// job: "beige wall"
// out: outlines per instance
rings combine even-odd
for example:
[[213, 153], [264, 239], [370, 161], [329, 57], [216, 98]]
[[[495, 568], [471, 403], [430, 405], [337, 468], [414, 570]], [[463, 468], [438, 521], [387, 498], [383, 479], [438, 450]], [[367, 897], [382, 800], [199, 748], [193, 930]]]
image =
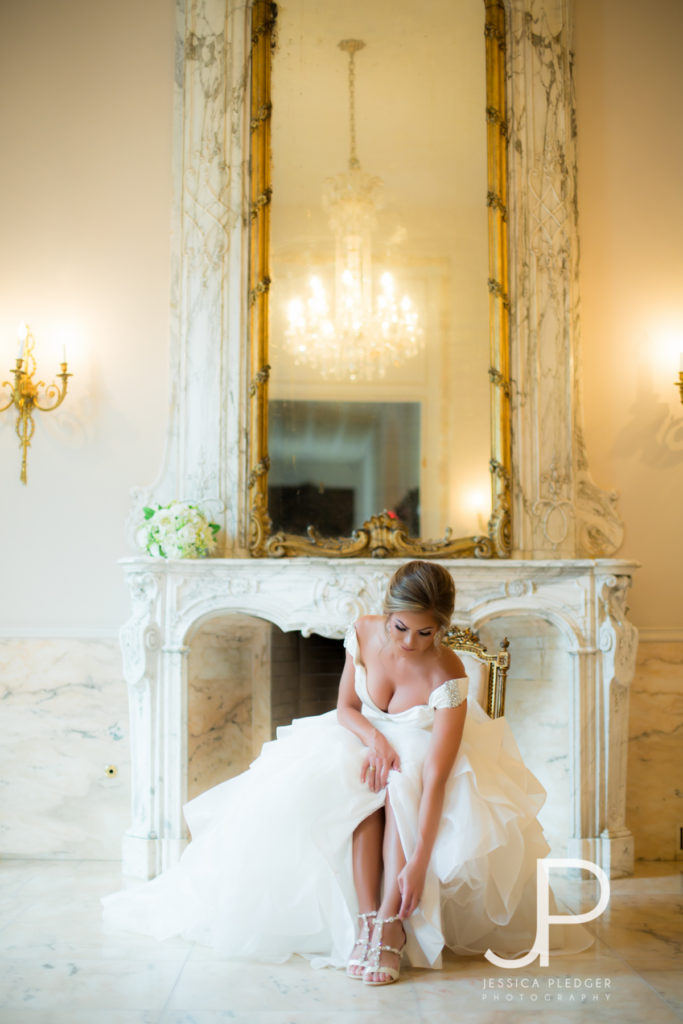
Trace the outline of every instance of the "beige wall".
[[683, 4], [678, 0], [576, 0], [576, 70], [581, 258], [582, 346], [585, 423], [589, 461], [596, 483], [619, 492], [619, 508], [627, 530], [620, 554], [643, 562], [632, 592], [631, 616], [638, 627], [683, 628], [683, 409], [675, 386], [683, 344], [683, 78], [679, 45], [683, 34]]
[[1, 533], [3, 577], [16, 583], [2, 588], [0, 627], [118, 627], [130, 612], [117, 559], [128, 553], [124, 533], [130, 486], [149, 483], [159, 470], [166, 427], [169, 311], [174, 20], [174, 0], [59, 0], [24, 0], [0, 5], [0, 277], [0, 382], [17, 356], [16, 326], [23, 319], [35, 330], [39, 376], [50, 381], [58, 368], [63, 340], [74, 376], [67, 399], [60, 411], [36, 415], [36, 429], [28, 460], [28, 485], [19, 482], [20, 460], [13, 414], [0, 414], [0, 463], [2, 467]]
[[683, 727], [683, 408], [674, 385], [683, 348], [683, 135], [683, 78], [679, 45], [683, 34], [683, 4], [678, 0], [576, 0], [576, 64], [585, 420], [588, 457], [597, 483], [618, 490], [626, 532], [621, 555], [642, 561], [632, 592], [631, 617], [642, 630], [635, 678], [631, 687], [626, 822], [634, 834], [636, 858], [671, 859], [677, 854], [683, 807], [680, 785], [680, 737]]

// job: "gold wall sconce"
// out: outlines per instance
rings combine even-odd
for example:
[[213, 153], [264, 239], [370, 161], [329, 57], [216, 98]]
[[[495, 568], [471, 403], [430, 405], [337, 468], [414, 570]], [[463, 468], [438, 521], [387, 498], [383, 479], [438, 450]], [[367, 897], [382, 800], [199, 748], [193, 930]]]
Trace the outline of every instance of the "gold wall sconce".
[[25, 485], [27, 481], [26, 463], [27, 453], [35, 428], [33, 417], [34, 410], [45, 411], [52, 411], [61, 405], [67, 393], [68, 379], [73, 375], [67, 372], [66, 352], [64, 348], [61, 366], [61, 372], [56, 376], [61, 379], [61, 386], [54, 382], [46, 386], [43, 380], [34, 381], [37, 368], [34, 352], [35, 340], [29, 326], [22, 324], [19, 330], [19, 350], [13, 372], [14, 382], [4, 381], [1, 386], [9, 388], [10, 396], [9, 401], [0, 407], [1, 412], [16, 406], [17, 412], [16, 430], [22, 454], [20, 479]]
[[679, 372], [678, 376], [678, 380], [679, 381], [675, 382], [679, 389], [680, 393], [680, 400], [683, 405], [683, 351], [680, 356]]

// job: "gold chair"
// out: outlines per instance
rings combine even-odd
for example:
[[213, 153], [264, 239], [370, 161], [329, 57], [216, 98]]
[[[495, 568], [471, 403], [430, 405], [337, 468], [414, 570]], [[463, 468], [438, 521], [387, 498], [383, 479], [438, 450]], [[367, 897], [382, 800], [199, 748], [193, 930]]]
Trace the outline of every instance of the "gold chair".
[[468, 628], [462, 629], [452, 626], [445, 635], [442, 642], [451, 648], [461, 657], [469, 679], [469, 688], [468, 695], [476, 700], [492, 719], [504, 716], [505, 689], [507, 673], [510, 665], [509, 642], [506, 637], [500, 642], [498, 654], [490, 654], [480, 640], [478, 635]]

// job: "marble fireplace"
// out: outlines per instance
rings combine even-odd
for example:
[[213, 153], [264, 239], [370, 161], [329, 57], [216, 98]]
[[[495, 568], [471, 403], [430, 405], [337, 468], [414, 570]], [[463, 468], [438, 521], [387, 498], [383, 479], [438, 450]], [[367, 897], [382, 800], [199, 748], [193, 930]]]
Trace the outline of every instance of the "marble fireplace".
[[[379, 612], [387, 579], [399, 563], [392, 559], [343, 562], [322, 559], [174, 561], [129, 559], [124, 563], [134, 614], [122, 631], [125, 672], [130, 692], [133, 785], [132, 822], [123, 842], [125, 874], [150, 878], [176, 861], [187, 840], [181, 808], [188, 796], [188, 680], [192, 638], [201, 625], [226, 614], [235, 614], [242, 633], [246, 627], [257, 638], [248, 668], [252, 753], [271, 735], [271, 675], [260, 626], [271, 622], [283, 630], [340, 638], [357, 615]], [[567, 855], [595, 861], [616, 877], [632, 871], [634, 842], [625, 824], [628, 687], [634, 672], [636, 630], [626, 619], [626, 599], [635, 565], [625, 561], [608, 559], [559, 561], [454, 561], [446, 563], [455, 580], [457, 593], [455, 621], [479, 631], [495, 630], [496, 620], [541, 620], [554, 626], [571, 669], [559, 682], [568, 705], [569, 836]], [[225, 774], [231, 761], [228, 749], [219, 755]], [[544, 713], [539, 700], [535, 712]]]
[[[243, 693], [253, 748], [269, 736], [273, 725], [271, 667], [263, 655], [269, 623], [285, 631], [339, 638], [358, 615], [380, 610], [385, 584], [398, 563], [393, 559], [248, 558], [248, 301], [245, 270], [249, 261], [249, 66], [251, 39], [250, 4], [231, 0], [178, 0], [176, 87], [174, 250], [171, 307], [170, 419], [164, 463], [155, 484], [133, 491], [129, 523], [132, 539], [144, 505], [179, 498], [215, 502], [220, 511], [222, 557], [198, 561], [167, 561], [139, 556], [122, 561], [133, 610], [120, 635], [131, 711], [132, 820], [123, 840], [124, 872], [149, 878], [176, 861], [186, 841], [181, 807], [188, 796], [188, 687], [194, 638], [217, 618], [241, 633], [240, 662], [251, 683]], [[580, 403], [578, 256], [571, 6], [566, 0], [498, 0], [505, 12], [508, 167], [507, 209], [510, 292], [509, 388], [512, 442], [511, 493], [512, 559], [445, 561], [458, 590], [454, 621], [480, 631], [489, 644], [510, 631], [513, 666], [525, 677], [524, 714], [534, 722], [544, 716], [551, 691], [539, 685], [539, 654], [551, 632], [557, 657], [547, 672], [565, 709], [557, 755], [566, 759], [567, 854], [599, 863], [614, 877], [632, 872], [633, 839], [625, 823], [628, 698], [638, 635], [627, 617], [627, 595], [637, 565], [613, 557], [624, 536], [614, 494], [601, 490], [591, 477], [582, 433]]]

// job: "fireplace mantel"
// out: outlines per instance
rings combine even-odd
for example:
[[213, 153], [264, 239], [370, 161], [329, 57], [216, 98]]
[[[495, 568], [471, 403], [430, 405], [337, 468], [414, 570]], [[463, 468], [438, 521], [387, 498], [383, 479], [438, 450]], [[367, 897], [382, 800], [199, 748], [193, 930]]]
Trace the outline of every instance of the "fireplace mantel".
[[[187, 797], [187, 661], [193, 634], [209, 619], [240, 612], [274, 624], [284, 630], [340, 637], [359, 615], [380, 612], [387, 581], [402, 560], [247, 559], [163, 560], [141, 557], [122, 560], [134, 612], [121, 631], [124, 671], [130, 693], [133, 819], [124, 839], [124, 873], [136, 877], [150, 878], [176, 861], [187, 841], [181, 808]], [[456, 582], [455, 623], [478, 629], [499, 618], [526, 617], [545, 620], [557, 628], [564, 650], [571, 655], [569, 755], [572, 797], [569, 856], [592, 860], [614, 876], [630, 873], [633, 865], [633, 839], [625, 824], [626, 760], [629, 686], [634, 672], [637, 631], [627, 619], [627, 595], [637, 563], [616, 559], [568, 560], [443, 561]]]

